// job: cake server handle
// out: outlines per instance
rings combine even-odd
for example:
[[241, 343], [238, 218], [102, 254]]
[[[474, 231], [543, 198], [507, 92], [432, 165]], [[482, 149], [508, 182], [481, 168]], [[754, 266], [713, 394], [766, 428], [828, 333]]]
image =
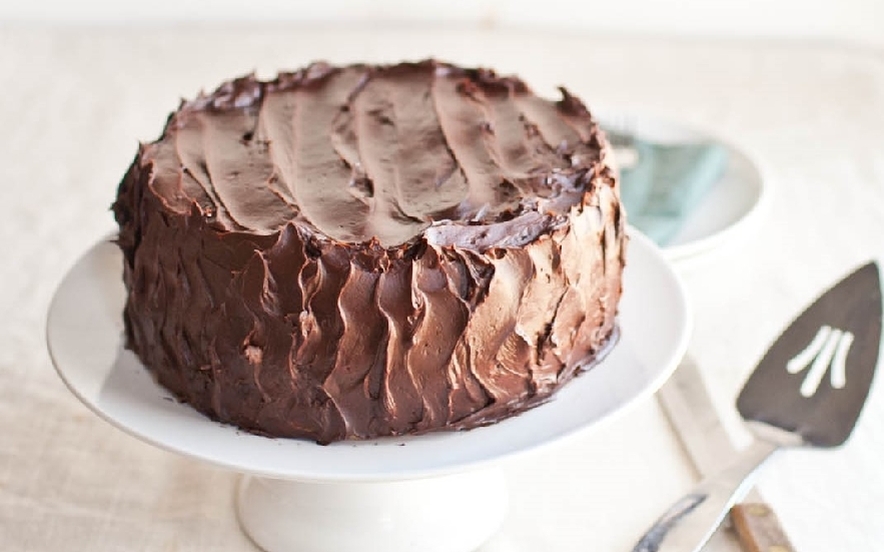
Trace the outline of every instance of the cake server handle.
[[699, 482], [690, 493], [679, 500], [663, 514], [638, 542], [631, 552], [698, 552], [706, 544], [737, 500], [751, 485], [751, 474], [781, 445], [757, 438], [738, 458], [731, 466], [722, 471]]

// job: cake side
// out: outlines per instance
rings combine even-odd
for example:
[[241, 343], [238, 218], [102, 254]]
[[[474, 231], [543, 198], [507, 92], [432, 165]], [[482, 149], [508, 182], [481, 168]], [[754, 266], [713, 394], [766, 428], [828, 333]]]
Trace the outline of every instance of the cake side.
[[544, 401], [607, 343], [614, 326], [626, 241], [617, 188], [600, 132], [581, 103], [565, 92], [559, 103], [538, 99], [517, 79], [430, 62], [384, 67], [318, 65], [265, 83], [246, 77], [185, 105], [170, 120], [160, 141], [142, 147], [120, 186], [115, 206], [128, 295], [124, 315], [128, 345], [166, 388], [208, 416], [268, 435], [311, 438], [321, 442], [469, 427], [494, 422]]

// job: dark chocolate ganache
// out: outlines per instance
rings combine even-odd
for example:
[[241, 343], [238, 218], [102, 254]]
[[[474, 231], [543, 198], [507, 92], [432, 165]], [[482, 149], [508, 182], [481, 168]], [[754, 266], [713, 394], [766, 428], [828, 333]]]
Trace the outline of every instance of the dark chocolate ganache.
[[583, 103], [563, 89], [557, 102], [539, 98], [518, 78], [431, 61], [384, 66], [315, 64], [264, 82], [251, 75], [225, 83], [214, 92], [183, 103], [169, 119], [159, 140], [142, 146], [121, 184], [114, 207], [128, 293], [124, 314], [127, 344], [165, 387], [210, 417], [267, 435], [310, 438], [321, 442], [474, 427], [496, 421], [541, 403], [582, 368], [611, 338], [620, 293], [625, 241], [617, 183], [603, 136]]

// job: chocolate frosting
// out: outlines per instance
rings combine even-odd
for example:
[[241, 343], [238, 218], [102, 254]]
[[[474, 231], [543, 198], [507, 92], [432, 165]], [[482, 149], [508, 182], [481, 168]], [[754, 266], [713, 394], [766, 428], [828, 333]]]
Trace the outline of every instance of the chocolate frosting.
[[125, 255], [124, 278], [129, 292], [124, 314], [128, 344], [169, 390], [211, 417], [268, 435], [311, 438], [320, 442], [470, 427], [493, 422], [543, 402], [603, 348], [613, 332], [625, 241], [617, 187], [602, 134], [581, 102], [564, 90], [556, 103], [536, 97], [521, 80], [481, 69], [464, 69], [430, 60], [389, 66], [332, 66], [321, 63], [263, 82], [250, 75], [224, 84], [213, 93], [182, 104], [157, 141], [142, 147], [120, 186], [114, 210], [120, 229], [118, 242]]

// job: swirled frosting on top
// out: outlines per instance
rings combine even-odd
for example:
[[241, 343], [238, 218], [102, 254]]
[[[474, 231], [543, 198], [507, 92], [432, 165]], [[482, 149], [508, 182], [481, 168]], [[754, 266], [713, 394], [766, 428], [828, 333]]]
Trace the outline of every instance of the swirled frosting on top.
[[387, 66], [354, 65], [337, 68], [321, 62], [266, 82], [248, 76], [228, 82], [213, 93], [182, 104], [167, 124], [162, 139], [145, 147], [142, 156], [153, 168], [152, 188], [170, 210], [186, 215], [195, 203], [216, 230], [272, 234], [293, 220], [312, 229], [320, 237], [347, 243], [375, 241], [386, 248], [401, 245], [424, 233], [430, 243], [477, 248], [525, 244], [564, 220], [570, 208], [580, 202], [593, 175], [586, 173], [600, 155], [598, 132], [582, 103], [564, 90], [558, 102], [539, 98], [517, 77], [500, 77], [490, 70], [461, 68], [431, 60]]

